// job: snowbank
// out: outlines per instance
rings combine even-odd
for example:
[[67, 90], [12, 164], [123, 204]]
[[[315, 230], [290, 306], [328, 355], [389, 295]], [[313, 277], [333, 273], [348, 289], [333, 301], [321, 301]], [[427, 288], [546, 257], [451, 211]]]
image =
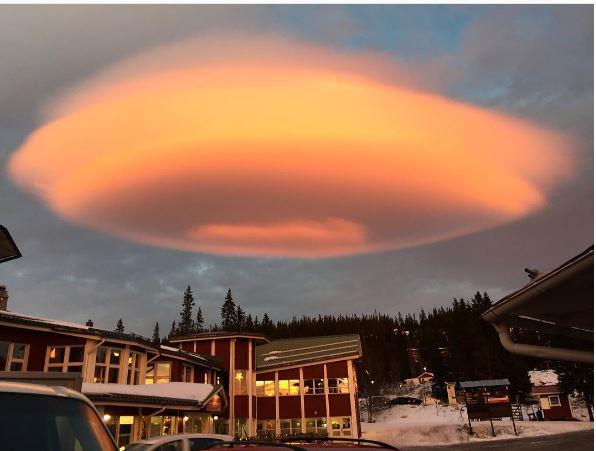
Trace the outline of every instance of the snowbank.
[[213, 385], [209, 384], [170, 382], [171, 383], [131, 385], [122, 384], [82, 383], [82, 393], [86, 395], [118, 394], [123, 395], [144, 396], [148, 396], [188, 400], [193, 400], [199, 402], [203, 402], [213, 390]]
[[[403, 405], [390, 408], [378, 415], [375, 423], [362, 423], [363, 437], [383, 441], [398, 447], [405, 447], [423, 445], [436, 445], [453, 444], [481, 440], [496, 440], [515, 437], [510, 420], [494, 421], [496, 437], [492, 436], [490, 422], [472, 422], [473, 434], [469, 433], [467, 416], [464, 406], [419, 406]], [[582, 430], [593, 429], [593, 424], [586, 422], [533, 422], [515, 422], [520, 436], [537, 436]]]

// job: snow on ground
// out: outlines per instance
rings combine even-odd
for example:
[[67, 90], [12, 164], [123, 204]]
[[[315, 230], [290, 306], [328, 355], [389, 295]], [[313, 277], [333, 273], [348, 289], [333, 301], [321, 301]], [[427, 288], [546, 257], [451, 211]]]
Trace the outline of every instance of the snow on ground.
[[[514, 438], [513, 428], [510, 420], [494, 421], [496, 437], [492, 437], [490, 422], [472, 422], [473, 433], [469, 434], [467, 417], [465, 407], [459, 406], [425, 405], [427, 406], [401, 405], [395, 406], [380, 413], [375, 417], [376, 423], [362, 423], [362, 429], [364, 438], [383, 441], [398, 447], [405, 447], [423, 445], [437, 445], [452, 444], [472, 441]], [[515, 422], [520, 436], [537, 436], [582, 430], [593, 429], [593, 424], [586, 422], [536, 422], [525, 421]]]

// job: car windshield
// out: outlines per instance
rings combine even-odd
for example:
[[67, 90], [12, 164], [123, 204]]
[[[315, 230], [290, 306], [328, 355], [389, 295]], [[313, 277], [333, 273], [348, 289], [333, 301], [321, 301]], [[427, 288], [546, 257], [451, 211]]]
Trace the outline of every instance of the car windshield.
[[108, 433], [91, 407], [78, 399], [49, 396], [41, 396], [12, 393], [0, 393], [0, 436], [1, 444], [0, 448], [4, 451], [20, 451], [24, 450], [47, 451], [112, 451], [116, 449]]

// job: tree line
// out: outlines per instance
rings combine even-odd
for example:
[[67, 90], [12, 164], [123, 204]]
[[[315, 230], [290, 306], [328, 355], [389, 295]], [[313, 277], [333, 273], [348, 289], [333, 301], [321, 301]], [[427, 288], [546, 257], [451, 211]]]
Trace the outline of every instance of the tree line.
[[[399, 384], [407, 378], [415, 376], [409, 357], [412, 349], [416, 351], [426, 369], [434, 374], [437, 387], [444, 387], [446, 381], [455, 381], [506, 378], [510, 379], [513, 400], [520, 393], [529, 391], [530, 385], [527, 373], [530, 369], [551, 364], [528, 357], [511, 354], [503, 348], [493, 327], [480, 317], [493, 303], [487, 293], [476, 292], [470, 299], [453, 299], [450, 306], [433, 308], [430, 312], [422, 309], [416, 314], [398, 314], [394, 316], [378, 312], [356, 315], [326, 315], [294, 317], [288, 320], [274, 321], [266, 313], [260, 318], [249, 313], [235, 303], [230, 288], [222, 302], [220, 324], [205, 326], [201, 306], [194, 315], [195, 300], [193, 291], [189, 285], [184, 293], [178, 322], [173, 322], [167, 337], [160, 338], [159, 323], [155, 325], [153, 339], [156, 343], [165, 342], [172, 337], [206, 331], [236, 331], [261, 333], [272, 339], [277, 339], [344, 334], [360, 334], [363, 353], [363, 359], [357, 367], [360, 390], [369, 393], [378, 393], [380, 387]], [[552, 338], [532, 332], [513, 330], [513, 338], [527, 343], [542, 344], [556, 344]], [[578, 384], [566, 384], [571, 388], [579, 390], [592, 402], [591, 389], [586, 388], [593, 379], [593, 369], [587, 367], [582, 374], [583, 389], [578, 388]], [[556, 363], [555, 367], [563, 377], [566, 367]], [[571, 374], [579, 374], [575, 367]], [[123, 328], [121, 319], [117, 327]], [[446, 396], [443, 390], [437, 395]]]

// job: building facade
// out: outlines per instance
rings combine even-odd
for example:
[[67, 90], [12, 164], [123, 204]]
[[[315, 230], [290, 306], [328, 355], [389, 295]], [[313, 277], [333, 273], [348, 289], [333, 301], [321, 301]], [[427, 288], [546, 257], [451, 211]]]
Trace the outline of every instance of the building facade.
[[41, 318], [0, 310], [0, 380], [5, 373], [14, 378], [14, 372], [45, 374], [49, 377], [61, 373], [80, 378], [82, 391], [93, 401], [120, 447], [145, 437], [183, 432], [213, 432], [217, 418], [223, 415], [227, 404], [226, 391], [221, 381], [225, 379], [225, 369], [216, 359], [153, 343], [139, 336], [97, 329], [90, 323], [84, 325]]
[[0, 379], [15, 379], [15, 374], [32, 377], [51, 379], [72, 377], [79, 380], [78, 386], [95, 404], [120, 447], [134, 441], [153, 436], [187, 432], [208, 432], [229, 434], [239, 438], [261, 436], [308, 434], [353, 437], [360, 436], [355, 361], [362, 357], [359, 335], [319, 337], [271, 341], [261, 334], [228, 332], [203, 333], [172, 339], [168, 345], [156, 344], [141, 336], [98, 329], [90, 322], [83, 325], [5, 311], [0, 311]]

